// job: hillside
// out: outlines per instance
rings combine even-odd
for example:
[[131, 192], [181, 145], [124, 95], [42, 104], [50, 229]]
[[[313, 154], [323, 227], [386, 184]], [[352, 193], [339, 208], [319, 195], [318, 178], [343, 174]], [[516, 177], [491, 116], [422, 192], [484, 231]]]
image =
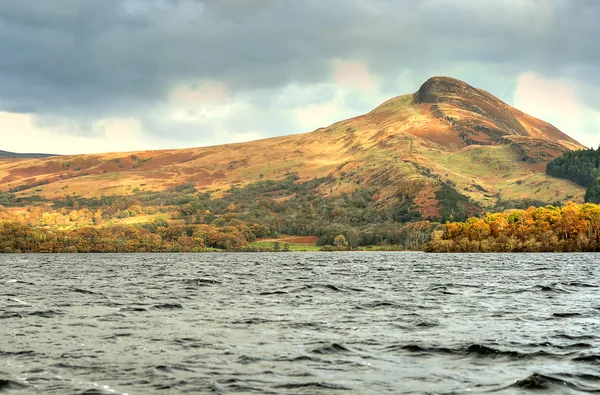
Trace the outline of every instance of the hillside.
[[17, 159], [26, 159], [45, 158], [52, 157], [57, 155], [52, 154], [30, 153], [17, 153], [5, 151], [0, 150], [0, 159], [2, 158]]
[[444, 210], [455, 210], [447, 201], [463, 200], [483, 208], [495, 206], [499, 201], [530, 199], [545, 202], [573, 200], [582, 202], [585, 189], [570, 182], [545, 175], [545, 165], [564, 151], [586, 148], [547, 123], [520, 112], [488, 93], [457, 80], [445, 77], [434, 77], [424, 83], [416, 93], [393, 98], [367, 114], [333, 124], [310, 133], [279, 137], [245, 143], [190, 149], [97, 154], [14, 160], [0, 160], [0, 191], [16, 192], [19, 197], [38, 196], [45, 199], [63, 199], [67, 196], [87, 198], [165, 190], [191, 181], [199, 192], [213, 192], [213, 196], [226, 196], [232, 185], [243, 186], [262, 180], [282, 180], [292, 174], [299, 176], [298, 183], [327, 176], [327, 182], [318, 184], [317, 191], [323, 197], [333, 197], [365, 188], [377, 191], [374, 197], [379, 207], [389, 207], [408, 200], [411, 209], [425, 218], [439, 218]]

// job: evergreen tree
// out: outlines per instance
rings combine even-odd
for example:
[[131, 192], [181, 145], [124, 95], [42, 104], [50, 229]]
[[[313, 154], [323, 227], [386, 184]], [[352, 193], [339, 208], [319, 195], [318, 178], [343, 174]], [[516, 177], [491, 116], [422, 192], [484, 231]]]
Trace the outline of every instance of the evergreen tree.
[[586, 192], [585, 198], [585, 202], [600, 204], [600, 179], [595, 179], [589, 186]]
[[600, 176], [600, 146], [598, 150], [591, 149], [565, 152], [562, 156], [555, 159], [548, 163], [546, 170], [547, 174], [559, 178], [567, 179], [576, 183], [582, 186], [587, 187]]

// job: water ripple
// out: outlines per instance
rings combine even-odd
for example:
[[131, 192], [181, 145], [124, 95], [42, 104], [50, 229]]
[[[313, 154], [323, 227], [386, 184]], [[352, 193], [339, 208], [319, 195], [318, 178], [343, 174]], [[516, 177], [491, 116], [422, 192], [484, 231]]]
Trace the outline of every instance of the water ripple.
[[600, 326], [597, 297], [600, 275], [597, 254], [432, 255], [417, 253], [347, 253], [223, 254], [0, 255], [0, 392], [63, 394], [190, 393], [322, 394], [341, 393], [379, 394], [528, 393], [567, 393], [600, 392]]

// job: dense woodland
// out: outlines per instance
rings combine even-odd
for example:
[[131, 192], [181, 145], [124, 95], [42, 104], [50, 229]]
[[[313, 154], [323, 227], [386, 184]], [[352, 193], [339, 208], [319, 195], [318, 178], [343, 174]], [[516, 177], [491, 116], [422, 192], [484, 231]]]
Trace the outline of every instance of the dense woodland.
[[[366, 246], [393, 246], [397, 249], [421, 249], [426, 245], [430, 252], [552, 251], [595, 251], [600, 249], [600, 207], [593, 204], [568, 204], [564, 207], [544, 206], [542, 202], [501, 201], [496, 208], [505, 212], [483, 215], [481, 208], [449, 185], [443, 184], [435, 194], [441, 208], [439, 218], [425, 218], [415, 209], [414, 198], [421, 185], [400, 184], [396, 198], [392, 203], [376, 200], [377, 191], [363, 188], [351, 193], [333, 196], [327, 194], [333, 180], [325, 177], [300, 183], [297, 176], [291, 175], [283, 180], [263, 180], [241, 187], [234, 186], [228, 191], [215, 196], [197, 191], [192, 183], [186, 183], [162, 192], [135, 191], [133, 196], [111, 196], [89, 199], [68, 195], [58, 201], [46, 201], [38, 197], [23, 199], [12, 193], [0, 193], [0, 252], [196, 252], [213, 250], [260, 251], [273, 249], [253, 242], [258, 240], [275, 239], [284, 235], [319, 236], [318, 245], [328, 249], [354, 249]], [[554, 169], [575, 167], [568, 161]], [[598, 151], [579, 151], [584, 158]], [[523, 209], [526, 204], [543, 207]], [[588, 192], [595, 193], [593, 181]]]
[[562, 156], [555, 159], [548, 163], [546, 171], [549, 175], [560, 178], [567, 179], [587, 188], [585, 199], [586, 202], [596, 203], [600, 203], [600, 146], [598, 150], [591, 149], [587, 150], [571, 151], [565, 152]]
[[[293, 174], [286, 179], [277, 181], [263, 180], [243, 187], [233, 187], [221, 197], [213, 197], [208, 193], [199, 193], [190, 182], [162, 192], [137, 192], [132, 196], [113, 196], [94, 199], [85, 199], [68, 195], [60, 201], [47, 202], [40, 199], [19, 199], [12, 193], [0, 194], [0, 218], [0, 251], [5, 252], [133, 252], [204, 251], [214, 249], [246, 251], [266, 249], [248, 244], [260, 239], [273, 239], [282, 235], [319, 236], [318, 245], [352, 249], [362, 246], [396, 246], [403, 249], [419, 249], [428, 241], [435, 223], [426, 220], [414, 209], [410, 190], [400, 188], [397, 203], [383, 207], [374, 198], [375, 191], [366, 189], [335, 197], [324, 197], [323, 193], [331, 180], [326, 178], [302, 182]], [[448, 203], [448, 212], [460, 218], [466, 218], [470, 211], [468, 199], [464, 198]], [[168, 214], [168, 218], [145, 220], [162, 213]], [[439, 196], [453, 198], [452, 194], [442, 189]], [[11, 207], [29, 206], [26, 211], [14, 211]]]
[[480, 218], [473, 217], [463, 222], [447, 223], [442, 230], [434, 230], [431, 241], [426, 245], [426, 251], [431, 252], [549, 252], [600, 251], [600, 205], [587, 203], [583, 204], [568, 203], [562, 207], [549, 206], [536, 208], [532, 207], [526, 210], [509, 210], [503, 213], [487, 214]]

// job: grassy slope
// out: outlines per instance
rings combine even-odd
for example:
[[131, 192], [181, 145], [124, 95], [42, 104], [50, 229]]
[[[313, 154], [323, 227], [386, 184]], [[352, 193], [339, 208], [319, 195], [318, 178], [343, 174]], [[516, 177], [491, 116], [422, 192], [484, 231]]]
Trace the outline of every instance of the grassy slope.
[[298, 243], [282, 241], [277, 240], [271, 241], [260, 240], [253, 242], [249, 243], [249, 246], [254, 247], [258, 247], [266, 249], [272, 249], [275, 241], [278, 241], [280, 250], [284, 250], [284, 245], [287, 244], [289, 251], [320, 251], [321, 247], [317, 246], [316, 243], [309, 244], [303, 243]]
[[[223, 193], [233, 185], [243, 185], [261, 179], [280, 179], [291, 173], [297, 173], [303, 181], [316, 177], [331, 176], [336, 180], [321, 190], [325, 195], [348, 192], [367, 185], [378, 189], [382, 204], [393, 200], [403, 185], [418, 182], [423, 191], [419, 205], [423, 208], [436, 205], [430, 201], [440, 181], [456, 184], [456, 189], [486, 206], [494, 205], [499, 195], [502, 199], [527, 198], [549, 201], [573, 199], [580, 202], [585, 190], [571, 183], [546, 176], [543, 171], [546, 162], [559, 154], [561, 150], [581, 148], [579, 144], [551, 126], [513, 109], [487, 93], [449, 79], [434, 79], [427, 82], [420, 92], [391, 99], [366, 115], [346, 120], [310, 133], [280, 137], [244, 143], [191, 149], [56, 157], [43, 159], [0, 160], [0, 192], [25, 185], [31, 187], [18, 193], [23, 196], [39, 195], [55, 199], [70, 195], [89, 197], [130, 194], [137, 190], [162, 190], [191, 180], [199, 190]], [[529, 163], [523, 160], [523, 147], [527, 144], [528, 156], [532, 151], [543, 159]], [[469, 145], [465, 139], [493, 145]], [[499, 133], [508, 139], [501, 141], [494, 140]]]
[[484, 205], [492, 205], [499, 197], [504, 200], [517, 199], [533, 199], [547, 202], [572, 200], [583, 201], [584, 190], [569, 181], [557, 179], [549, 176], [530, 166], [515, 166], [519, 161], [517, 154], [508, 146], [476, 146], [449, 154], [441, 151], [429, 151], [424, 153], [437, 173], [449, 175], [443, 179], [456, 183], [458, 190]]

